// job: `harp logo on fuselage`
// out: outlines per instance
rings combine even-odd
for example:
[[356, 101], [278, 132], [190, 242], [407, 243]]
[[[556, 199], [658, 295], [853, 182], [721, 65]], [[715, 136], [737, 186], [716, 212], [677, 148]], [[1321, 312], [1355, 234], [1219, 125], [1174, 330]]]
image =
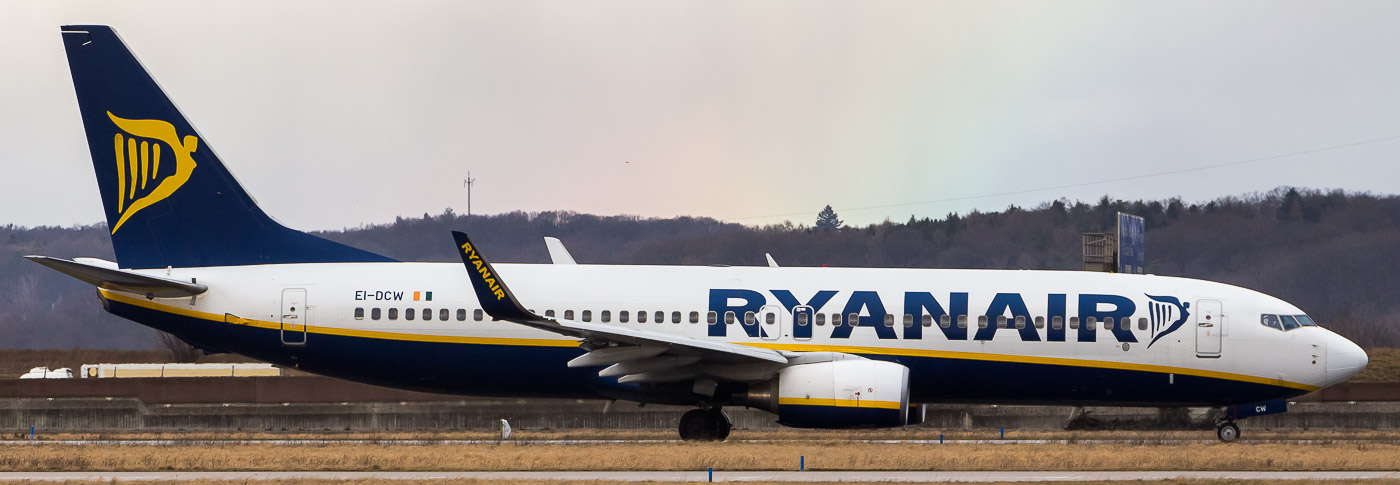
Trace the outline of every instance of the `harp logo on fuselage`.
[[114, 136], [114, 151], [116, 167], [116, 208], [118, 217], [111, 230], [114, 235], [133, 215], [169, 197], [189, 180], [196, 166], [191, 154], [197, 149], [198, 139], [192, 135], [180, 137], [171, 123], [160, 120], [134, 120], [121, 118], [107, 111], [108, 116], [119, 130]]

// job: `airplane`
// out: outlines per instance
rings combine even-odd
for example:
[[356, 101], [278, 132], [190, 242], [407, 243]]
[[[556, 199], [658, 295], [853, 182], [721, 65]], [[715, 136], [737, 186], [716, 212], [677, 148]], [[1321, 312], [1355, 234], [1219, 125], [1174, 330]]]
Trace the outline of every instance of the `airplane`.
[[94, 285], [105, 311], [174, 335], [207, 352], [229, 352], [326, 376], [402, 389], [469, 396], [606, 399], [693, 406], [677, 423], [683, 440], [724, 440], [733, 428], [723, 408], [740, 406], [770, 411], [781, 425], [803, 428], [883, 428], [918, 424], [923, 403], [1200, 407], [1223, 408], [1215, 429], [1222, 442], [1238, 439], [1240, 418], [1286, 411], [1286, 399], [1343, 381], [1363, 369], [1369, 358], [1358, 345], [1312, 321], [1301, 309], [1278, 298], [1228, 284], [1177, 277], [1074, 271], [781, 267], [771, 258], [761, 267], [578, 264], [556, 238], [547, 240], [553, 264], [492, 264], [467, 234], [443, 235], [458, 251], [463, 263], [404, 262], [284, 227], [264, 213], [110, 27], [74, 24], [61, 30], [117, 261], [27, 256], [33, 261]]

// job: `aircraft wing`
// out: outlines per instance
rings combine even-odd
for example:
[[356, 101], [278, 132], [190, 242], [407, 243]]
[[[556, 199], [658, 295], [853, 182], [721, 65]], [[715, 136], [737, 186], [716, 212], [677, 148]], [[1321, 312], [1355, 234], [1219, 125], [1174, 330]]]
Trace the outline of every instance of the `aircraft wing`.
[[487, 314], [494, 318], [581, 339], [590, 352], [570, 362], [569, 367], [577, 367], [613, 364], [599, 373], [605, 376], [622, 376], [620, 382], [663, 382], [693, 378], [705, 373], [705, 367], [711, 365], [721, 368], [735, 364], [758, 364], [775, 369], [790, 362], [785, 354], [774, 350], [721, 342], [706, 341], [667, 333], [540, 316], [528, 310], [520, 303], [465, 233], [453, 231], [453, 235], [477, 296]]
[[199, 295], [209, 290], [206, 285], [166, 278], [157, 277], [115, 268], [115, 263], [110, 267], [50, 257], [30, 255], [24, 258], [103, 289], [123, 291], [145, 295], [149, 298], [158, 297], [164, 298], [185, 297]]

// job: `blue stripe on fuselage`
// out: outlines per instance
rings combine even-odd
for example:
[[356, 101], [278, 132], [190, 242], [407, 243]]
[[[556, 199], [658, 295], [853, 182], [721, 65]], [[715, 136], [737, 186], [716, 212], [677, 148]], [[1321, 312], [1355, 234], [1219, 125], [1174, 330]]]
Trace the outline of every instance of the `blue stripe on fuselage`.
[[[433, 342], [385, 339], [312, 333], [304, 346], [282, 346], [278, 330], [222, 323], [178, 315], [108, 299], [110, 312], [208, 347], [242, 354], [256, 359], [324, 375], [393, 388], [468, 396], [590, 399], [607, 398], [637, 399], [657, 403], [692, 403], [690, 395], [637, 394], [644, 389], [597, 376], [598, 367], [568, 368], [565, 362], [584, 353], [580, 348]], [[1221, 405], [1294, 397], [1305, 392], [1297, 389], [1225, 379], [1136, 370], [916, 356], [863, 355], [868, 358], [897, 362], [910, 368], [910, 402], [927, 403], [1174, 406]]]

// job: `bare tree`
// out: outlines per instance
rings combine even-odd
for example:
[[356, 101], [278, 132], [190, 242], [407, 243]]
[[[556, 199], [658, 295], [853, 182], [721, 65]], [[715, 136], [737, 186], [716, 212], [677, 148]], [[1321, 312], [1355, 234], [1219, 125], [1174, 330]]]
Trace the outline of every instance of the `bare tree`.
[[161, 348], [167, 351], [172, 362], [181, 363], [195, 363], [199, 357], [201, 352], [196, 348], [190, 345], [175, 335], [165, 332], [159, 332], [158, 337]]

